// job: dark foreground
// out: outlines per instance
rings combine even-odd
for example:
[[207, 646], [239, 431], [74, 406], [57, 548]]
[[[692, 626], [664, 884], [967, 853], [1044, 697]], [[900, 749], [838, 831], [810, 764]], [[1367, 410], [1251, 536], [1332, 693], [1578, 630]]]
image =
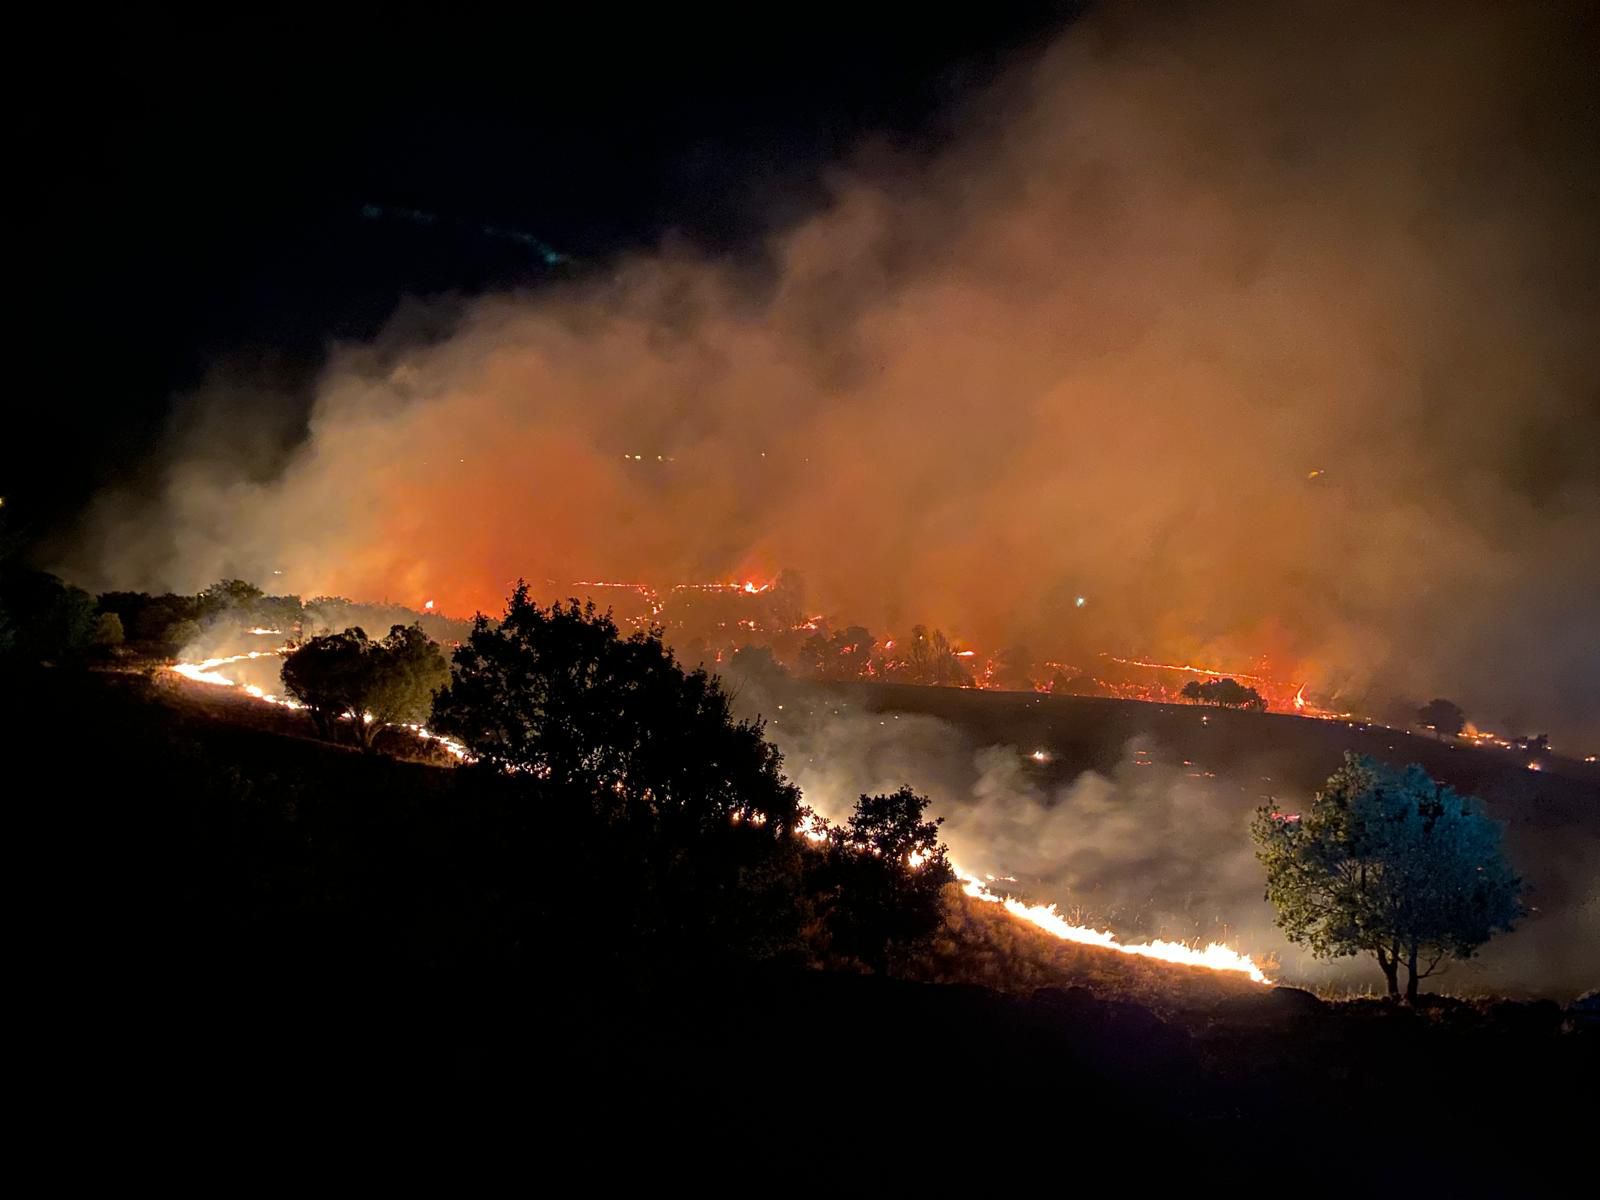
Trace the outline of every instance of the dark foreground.
[[1413, 1178], [1486, 1187], [1502, 1171], [1525, 1186], [1586, 1155], [1595, 1117], [1600, 1013], [1588, 1004], [1432, 1001], [1412, 1011], [1370, 1001], [1330, 1005], [1292, 989], [1186, 991], [1170, 1005], [1135, 1004], [1075, 987], [1070, 977], [1029, 994], [778, 967], [631, 971], [629, 963], [582, 950], [607, 938], [601, 907], [580, 893], [563, 900], [563, 925], [513, 969], [417, 952], [440, 943], [425, 926], [451, 904], [414, 894], [425, 849], [401, 836], [413, 815], [450, 803], [450, 771], [358, 755], [298, 738], [246, 729], [151, 698], [135, 681], [43, 673], [6, 719], [34, 783], [9, 789], [25, 818], [21, 870], [30, 1001], [18, 1028], [25, 1092], [40, 1133], [158, 1162], [179, 1132], [191, 1162], [223, 1144], [292, 1128], [317, 1129], [510, 1128], [544, 1174], [577, 1165], [588, 1186], [642, 1173], [662, 1185], [686, 1172], [702, 1180], [764, 1162], [768, 1182], [809, 1171], [916, 1186], [964, 1179], [970, 1163], [993, 1185], [1045, 1176], [1061, 1185], [1130, 1187], [1176, 1173], [1199, 1187], [1267, 1185], [1316, 1194]]

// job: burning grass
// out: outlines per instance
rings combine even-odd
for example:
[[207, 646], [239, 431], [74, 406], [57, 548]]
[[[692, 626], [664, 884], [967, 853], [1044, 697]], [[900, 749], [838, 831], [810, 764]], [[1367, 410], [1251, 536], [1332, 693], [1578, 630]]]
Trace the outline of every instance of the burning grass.
[[978, 985], [1011, 994], [1026, 995], [1042, 987], [1082, 986], [1102, 997], [1137, 1002], [1160, 1011], [1184, 1009], [1228, 998], [1258, 994], [1262, 989], [1242, 973], [1169, 963], [1119, 953], [1102, 947], [1061, 940], [992, 903], [968, 895], [959, 883], [946, 889], [946, 919], [927, 950], [909, 965], [907, 973], [914, 978], [937, 983]]

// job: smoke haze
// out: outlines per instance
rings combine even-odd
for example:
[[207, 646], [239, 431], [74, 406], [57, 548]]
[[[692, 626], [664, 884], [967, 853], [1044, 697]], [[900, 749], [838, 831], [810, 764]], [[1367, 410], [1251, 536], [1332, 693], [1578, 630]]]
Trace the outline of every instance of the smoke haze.
[[[837, 694], [799, 684], [771, 689], [736, 679], [740, 711], [769, 717], [768, 733], [785, 754], [784, 770], [800, 786], [806, 802], [834, 822], [845, 821], [857, 797], [909, 785], [928, 796], [953, 860], [968, 871], [997, 878], [991, 888], [1035, 903], [1052, 902], [1074, 923], [1115, 931], [1125, 943], [1151, 940], [1220, 941], [1271, 965], [1274, 979], [1293, 984], [1366, 991], [1381, 982], [1370, 956], [1320, 961], [1288, 943], [1277, 928], [1248, 830], [1252, 814], [1263, 802], [1287, 812], [1307, 811], [1331, 764], [1317, 765], [1311, 744], [1344, 727], [1337, 722], [1311, 731], [1312, 741], [1262, 738], [1261, 748], [1243, 750], [1201, 729], [1193, 710], [1150, 708], [1146, 731], [1096, 749], [1099, 767], [1080, 766], [1081, 742], [1069, 761], [1036, 763], [1033, 745], [992, 744], [964, 724], [924, 714], [868, 711]], [[1510, 763], [1484, 772], [1477, 787], [1491, 816], [1505, 824], [1506, 853], [1526, 884], [1529, 912], [1512, 933], [1496, 936], [1471, 959], [1450, 963], [1431, 985], [1449, 992], [1571, 997], [1596, 986], [1600, 937], [1600, 848], [1592, 799], [1579, 784], [1522, 788], [1527, 773]], [[1030, 730], [1070, 731], [1094, 701], [1047, 701]], [[1183, 730], [1190, 745], [1211, 744], [1203, 759], [1186, 760], [1171, 736]], [[1364, 753], [1382, 747], [1376, 735], [1354, 743]], [[1391, 760], [1402, 763], [1414, 752], [1401, 745]]]
[[317, 386], [303, 438], [285, 450], [281, 407], [220, 385], [192, 399], [159, 483], [103, 498], [62, 567], [87, 584], [186, 589], [235, 575], [291, 591], [496, 612], [516, 576], [550, 599], [582, 580], [686, 581], [802, 572], [818, 608], [890, 632], [924, 620], [991, 649], [1018, 640], [1046, 653], [1140, 652], [1246, 661], [1263, 654], [1326, 694], [1449, 695], [1489, 726], [1549, 730], [1559, 745], [1600, 740], [1600, 379], [1594, 18], [1586, 6], [1114, 5], [1089, 15], [968, 105], [949, 144], [931, 156], [866, 145], [830, 179], [830, 204], [774, 241], [764, 264], [710, 259], [675, 244], [578, 284], [408, 309], [376, 343], [336, 347]]

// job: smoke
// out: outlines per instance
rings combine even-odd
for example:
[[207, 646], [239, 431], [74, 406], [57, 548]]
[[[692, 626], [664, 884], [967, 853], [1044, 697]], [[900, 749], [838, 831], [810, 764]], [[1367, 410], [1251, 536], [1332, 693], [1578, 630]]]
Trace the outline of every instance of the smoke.
[[[964, 726], [927, 715], [866, 712], [826, 691], [801, 685], [769, 689], [738, 680], [738, 706], [746, 715], [761, 713], [807, 803], [834, 822], [846, 820], [857, 797], [909, 785], [928, 796], [953, 860], [969, 872], [994, 877], [991, 888], [1035, 903], [1052, 902], [1075, 923], [1114, 931], [1125, 943], [1161, 938], [1202, 943], [1220, 941], [1272, 965], [1275, 979], [1293, 984], [1362, 992], [1382, 983], [1369, 957], [1319, 961], [1287, 941], [1276, 927], [1249, 832], [1250, 817], [1263, 802], [1292, 813], [1308, 809], [1327, 769], [1297, 759], [1287, 772], [1283, 746], [1244, 751], [1218, 743], [1207, 762], [1187, 761], [1168, 739], [1153, 732], [1136, 733], [1104, 769], [1060, 769], [1048, 747], [985, 744]], [[1534, 797], [1507, 786], [1521, 773], [1513, 765], [1483, 780], [1480, 790], [1492, 816], [1507, 823], [1506, 852], [1526, 883], [1530, 913], [1512, 933], [1495, 936], [1473, 959], [1450, 963], [1428, 986], [1449, 992], [1570, 997], [1596, 985], [1593, 947], [1600, 938], [1600, 898], [1592, 801], [1579, 786]]]
[[994, 878], [993, 888], [1036, 902], [1053, 902], [1076, 923], [1115, 930], [1124, 940], [1224, 941], [1236, 949], [1290, 966], [1296, 982], [1359, 982], [1359, 971], [1350, 964], [1317, 964], [1289, 946], [1275, 929], [1248, 833], [1249, 815], [1260, 801], [1257, 790], [1187, 771], [1150, 738], [1137, 737], [1111, 771], [1085, 770], [1060, 784], [1028, 757], [1034, 751], [1007, 745], [977, 745], [962, 729], [938, 718], [904, 713], [871, 714], [831, 701], [819, 709], [793, 691], [780, 711], [774, 699], [741, 696], [741, 708], [776, 715], [767, 730], [785, 754], [785, 768], [810, 805], [832, 821], [845, 821], [858, 795], [890, 791], [906, 783], [929, 796], [951, 856], [964, 870]]
[[241, 411], [219, 392], [196, 399], [204, 439], [181, 434], [153, 505], [106, 497], [63, 568], [98, 585], [193, 588], [224, 574], [453, 612], [495, 611], [518, 575], [552, 598], [580, 579], [700, 580], [801, 571], [821, 608], [882, 630], [927, 620], [988, 648], [1018, 641], [1054, 654], [1130, 652], [1272, 660], [1325, 694], [1450, 695], [1488, 728], [1548, 729], [1559, 743], [1600, 740], [1600, 648], [1591, 599], [1600, 591], [1600, 375], [1594, 15], [1582, 6], [1208, 4], [1112, 5], [1077, 23], [966, 107], [948, 144], [932, 155], [867, 145], [829, 177], [829, 204], [776, 239], [757, 268], [671, 245], [585, 281], [446, 307], [414, 306], [376, 343], [335, 347], [314, 392], [304, 437], [286, 458], [228, 430]]

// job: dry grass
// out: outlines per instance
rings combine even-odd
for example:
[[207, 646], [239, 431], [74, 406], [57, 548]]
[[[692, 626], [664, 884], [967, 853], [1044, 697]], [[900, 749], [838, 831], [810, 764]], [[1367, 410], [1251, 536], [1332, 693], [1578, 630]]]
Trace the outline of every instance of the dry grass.
[[928, 950], [907, 966], [907, 975], [930, 982], [972, 984], [1023, 995], [1041, 987], [1083, 986], [1103, 997], [1134, 1001], [1164, 1012], [1207, 1005], [1229, 997], [1259, 994], [1263, 988], [1234, 973], [1162, 963], [1098, 947], [1062, 941], [1008, 913], [999, 906], [967, 897], [958, 885], [949, 886], [945, 922]]

